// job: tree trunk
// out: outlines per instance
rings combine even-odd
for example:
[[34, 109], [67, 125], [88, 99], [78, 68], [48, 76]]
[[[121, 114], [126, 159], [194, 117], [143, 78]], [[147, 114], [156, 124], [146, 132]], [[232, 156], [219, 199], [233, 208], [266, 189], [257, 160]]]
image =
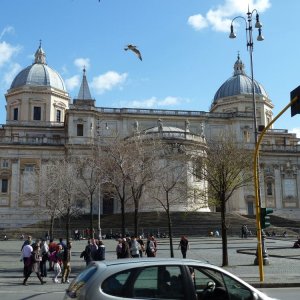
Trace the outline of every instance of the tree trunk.
[[126, 235], [125, 230], [125, 205], [124, 200], [121, 200], [121, 222], [122, 220], [121, 224], [122, 228], [121, 227], [122, 237], [125, 237], [125, 233]]
[[168, 221], [168, 232], [169, 236], [170, 250], [170, 257], [173, 258], [174, 256], [173, 244], [172, 233], [172, 223], [170, 213], [169, 205], [168, 194], [167, 195], [167, 210], [166, 210]]
[[137, 238], [138, 236], [138, 224], [139, 218], [138, 209], [139, 208], [135, 207], [134, 214], [134, 234]]
[[93, 220], [93, 197], [94, 196], [90, 195], [90, 238], [94, 238]]
[[70, 231], [70, 213], [69, 209], [68, 209], [66, 217], [66, 241], [68, 242], [70, 239], [69, 233]]
[[224, 199], [224, 197], [221, 202], [221, 217], [222, 229], [221, 227], [222, 235], [222, 266], [228, 266], [228, 258], [227, 239], [227, 235], [226, 216], [226, 203]]
[[49, 231], [50, 239], [54, 239], [54, 234], [53, 236], [54, 228], [54, 215], [51, 215], [50, 220], [50, 226]]

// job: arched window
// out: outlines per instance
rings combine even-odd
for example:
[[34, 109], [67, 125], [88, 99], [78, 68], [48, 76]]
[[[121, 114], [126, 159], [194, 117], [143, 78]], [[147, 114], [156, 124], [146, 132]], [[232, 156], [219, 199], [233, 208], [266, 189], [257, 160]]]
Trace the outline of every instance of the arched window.
[[267, 196], [272, 196], [273, 194], [273, 187], [272, 182], [267, 182]]

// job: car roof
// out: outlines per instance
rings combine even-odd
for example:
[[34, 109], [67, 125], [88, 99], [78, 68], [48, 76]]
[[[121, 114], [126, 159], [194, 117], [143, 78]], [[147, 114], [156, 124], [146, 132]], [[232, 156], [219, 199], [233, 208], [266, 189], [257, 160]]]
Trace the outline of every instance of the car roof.
[[136, 259], [128, 258], [121, 259], [107, 260], [99, 262], [99, 261], [95, 262], [95, 264], [99, 264], [103, 266], [104, 265], [108, 267], [110, 266], [123, 265], [129, 264], [133, 266], [136, 265], [136, 266], [147, 265], [152, 265], [163, 264], [161, 265], [170, 264], [168, 265], [174, 264], [178, 264], [182, 265], [193, 264], [209, 266], [210, 264], [207, 262], [198, 260], [190, 259], [167, 258], [156, 258], [150, 257], [152, 258], [140, 258]]

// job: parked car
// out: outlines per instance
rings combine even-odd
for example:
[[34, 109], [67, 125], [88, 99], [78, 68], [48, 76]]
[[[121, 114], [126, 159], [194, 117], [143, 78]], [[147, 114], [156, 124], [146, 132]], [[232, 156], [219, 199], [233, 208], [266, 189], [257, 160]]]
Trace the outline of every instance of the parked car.
[[123, 259], [97, 262], [93, 262], [73, 280], [66, 291], [64, 299], [78, 299], [82, 300], [105, 299], [165, 299], [206, 300], [272, 300], [270, 298], [236, 276], [221, 268], [202, 261], [185, 259], [145, 258], [137, 259]]

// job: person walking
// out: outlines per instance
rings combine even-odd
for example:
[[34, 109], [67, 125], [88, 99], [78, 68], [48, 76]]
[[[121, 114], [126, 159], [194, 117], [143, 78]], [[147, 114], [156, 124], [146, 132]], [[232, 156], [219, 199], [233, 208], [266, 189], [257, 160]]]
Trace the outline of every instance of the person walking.
[[131, 239], [131, 245], [130, 249], [131, 255], [132, 257], [136, 258], [140, 257], [139, 252], [139, 251], [141, 248], [140, 244], [138, 242], [136, 237], [134, 236], [132, 236]]
[[248, 229], [246, 224], [243, 224], [241, 228], [241, 237], [243, 238], [247, 238], [247, 235]]
[[87, 244], [84, 251], [81, 252], [80, 258], [84, 258], [84, 259], [86, 263], [86, 267], [93, 259], [92, 260], [91, 249], [91, 241], [89, 240], [88, 239]]
[[128, 243], [125, 237], [124, 239], [123, 237], [122, 242], [122, 246], [120, 258], [129, 258], [131, 257], [129, 244]]
[[139, 253], [140, 257], [143, 257], [143, 252], [145, 251], [145, 247], [144, 242], [141, 235], [140, 237], [139, 235], [139, 239], [138, 237], [137, 241], [140, 245]]
[[95, 261], [96, 259], [96, 258], [98, 247], [96, 243], [96, 241], [93, 237], [90, 241], [90, 246], [92, 261]]
[[30, 243], [22, 246], [22, 250], [21, 254], [24, 266], [23, 269], [23, 276], [26, 277], [26, 274], [29, 273], [31, 266], [31, 256], [33, 249], [33, 248]]
[[148, 236], [148, 238], [146, 246], [146, 251], [147, 257], [155, 257], [156, 251], [154, 242], [151, 236]]
[[98, 248], [96, 252], [96, 259], [94, 260], [100, 261], [105, 260], [105, 246], [102, 240], [99, 240], [97, 244]]
[[120, 259], [122, 254], [122, 238], [119, 238], [118, 241], [118, 243], [116, 247], [116, 251], [117, 259]]
[[31, 262], [30, 264], [30, 268], [27, 269], [27, 272], [23, 281], [23, 285], [27, 285], [27, 281], [30, 276], [32, 272], [35, 272], [37, 276], [41, 283], [41, 284], [45, 284], [47, 282], [43, 280], [40, 273], [40, 263], [42, 259], [39, 253], [40, 253], [40, 248], [38, 244], [35, 244], [33, 248], [33, 251], [30, 258]]
[[58, 245], [57, 248], [58, 246], [57, 250], [52, 253], [50, 258], [53, 262], [54, 263], [53, 268], [55, 273], [53, 279], [54, 282], [56, 283], [60, 282], [58, 280], [58, 276], [61, 274], [62, 270], [61, 271], [62, 262], [64, 251], [62, 245]]
[[29, 235], [25, 241], [24, 241], [22, 245], [21, 250], [21, 252], [26, 245], [31, 245], [32, 243], [32, 236]]
[[71, 272], [71, 253], [72, 243], [69, 241], [68, 240], [66, 247], [66, 248], [63, 253], [62, 263], [63, 267], [63, 270], [61, 283], [69, 283], [69, 276]]
[[187, 251], [189, 248], [189, 244], [188, 239], [184, 236], [182, 236], [180, 241], [179, 244], [178, 249], [180, 249], [183, 257], [185, 260]]
[[[53, 241], [55, 240], [52, 239], [51, 238], [48, 246], [49, 248], [49, 256], [51, 256], [53, 252], [55, 252], [57, 248], [57, 243]], [[51, 271], [55, 270], [53, 268], [54, 263], [50, 258], [49, 260], [49, 267], [48, 271]]]
[[46, 263], [49, 259], [49, 247], [47, 243], [47, 240], [42, 240], [41, 249], [41, 251], [40, 249], [42, 259], [40, 263], [41, 272], [41, 276], [43, 277], [47, 277], [47, 268]]

